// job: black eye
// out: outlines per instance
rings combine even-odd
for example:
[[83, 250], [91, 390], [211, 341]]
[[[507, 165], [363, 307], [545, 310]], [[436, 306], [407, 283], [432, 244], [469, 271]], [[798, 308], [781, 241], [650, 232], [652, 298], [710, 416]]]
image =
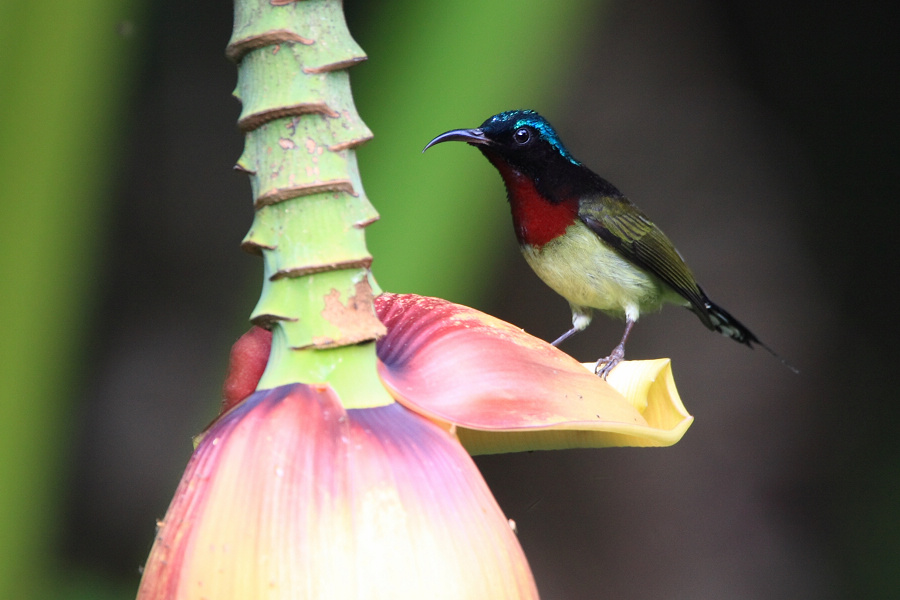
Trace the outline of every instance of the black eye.
[[513, 135], [513, 138], [516, 143], [520, 145], [523, 145], [529, 142], [531, 138], [531, 132], [527, 127], [522, 127], [515, 131]]

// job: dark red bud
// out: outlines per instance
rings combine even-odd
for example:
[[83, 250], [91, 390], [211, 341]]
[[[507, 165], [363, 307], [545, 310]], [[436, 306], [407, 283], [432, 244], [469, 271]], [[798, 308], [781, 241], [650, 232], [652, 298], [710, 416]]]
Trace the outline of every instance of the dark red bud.
[[223, 396], [222, 413], [226, 412], [255, 391], [258, 383], [266, 367], [270, 352], [272, 335], [270, 331], [260, 327], [254, 326], [233, 345], [230, 353], [228, 370], [223, 387]]

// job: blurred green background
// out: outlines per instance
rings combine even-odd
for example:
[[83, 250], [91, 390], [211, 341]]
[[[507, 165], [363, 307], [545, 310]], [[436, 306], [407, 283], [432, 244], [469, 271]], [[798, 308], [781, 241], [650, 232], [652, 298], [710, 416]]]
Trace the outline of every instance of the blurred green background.
[[[537, 108], [555, 124], [572, 152], [628, 193], [674, 240], [708, 293], [802, 370], [796, 377], [769, 357], [711, 335], [687, 312], [671, 308], [643, 318], [629, 342], [629, 357], [671, 356], [682, 397], [697, 420], [683, 441], [671, 449], [551, 452], [479, 458], [478, 464], [518, 532], [545, 598], [900, 598], [900, 445], [895, 434], [900, 415], [891, 373], [899, 358], [895, 283], [900, 257], [891, 239], [900, 181], [894, 174], [900, 156], [897, 71], [899, 43], [886, 5], [850, 3], [622, 0], [603, 2], [398, 2], [385, 6], [346, 0], [350, 29], [371, 58], [351, 71], [358, 110], [377, 137], [358, 151], [364, 186], [383, 219], [368, 229], [376, 277], [385, 290], [435, 295], [476, 306], [551, 340], [570, 325], [568, 307], [533, 276], [518, 255], [499, 178], [478, 153], [460, 144], [419, 152], [431, 137], [450, 128], [471, 127], [505, 108]], [[232, 90], [237, 72], [223, 57], [231, 26], [231, 6], [205, 0], [191, 3], [87, 0], [77, 3], [0, 3], [0, 301], [6, 332], [0, 370], [0, 598], [127, 598], [133, 596], [155, 530], [191, 451], [190, 439], [215, 413], [229, 345], [243, 331], [258, 293], [261, 263], [237, 248], [252, 219], [248, 183], [230, 169], [242, 150]], [[564, 348], [583, 361], [605, 354], [621, 334], [621, 325], [600, 318]]]

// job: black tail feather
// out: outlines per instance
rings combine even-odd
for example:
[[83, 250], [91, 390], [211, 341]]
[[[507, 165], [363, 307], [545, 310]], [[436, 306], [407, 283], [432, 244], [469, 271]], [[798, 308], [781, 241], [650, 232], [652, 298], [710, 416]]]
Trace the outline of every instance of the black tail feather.
[[711, 301], [703, 294], [704, 302], [702, 315], [698, 307], [690, 307], [707, 327], [741, 343], [753, 348], [755, 344], [763, 348], [790, 370], [798, 374], [799, 370], [792, 365], [788, 361], [762, 342], [744, 325], [725, 310]]

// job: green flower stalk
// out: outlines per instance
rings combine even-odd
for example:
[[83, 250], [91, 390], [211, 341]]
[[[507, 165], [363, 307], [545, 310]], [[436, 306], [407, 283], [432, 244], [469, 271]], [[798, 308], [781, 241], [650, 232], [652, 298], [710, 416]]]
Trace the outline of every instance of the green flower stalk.
[[378, 217], [362, 190], [353, 149], [372, 136], [355, 112], [345, 68], [365, 58], [346, 30], [339, 0], [255, 1], [237, 5], [234, 34], [227, 53], [240, 64], [237, 94], [244, 104], [239, 123], [247, 143], [237, 166], [250, 175], [256, 215], [243, 247], [263, 257], [265, 275], [261, 297], [251, 316], [255, 327], [234, 346], [221, 415], [203, 432], [155, 539], [138, 592], [139, 600], [227, 599], [537, 599], [537, 587], [518, 541], [469, 454], [539, 449], [625, 445], [669, 445], [679, 440], [692, 421], [678, 399], [667, 360], [620, 364], [607, 383], [554, 347], [484, 313], [435, 298], [380, 293], [370, 273], [363, 229]]
[[346, 68], [366, 58], [347, 30], [339, 1], [309, 0], [293, 3], [237, 2], [234, 32], [226, 53], [239, 64], [236, 95], [244, 105], [238, 122], [247, 139], [237, 167], [249, 175], [256, 214], [242, 247], [264, 258], [264, 281], [261, 297], [250, 319], [274, 331], [273, 352], [260, 386], [267, 388], [300, 381], [330, 383], [341, 398], [367, 398], [366, 405], [385, 405], [392, 401], [387, 394], [377, 394], [374, 341], [385, 332], [371, 305], [377, 289], [368, 267], [372, 260], [365, 246], [364, 227], [379, 217], [362, 190], [354, 148], [373, 137], [354, 109]]

